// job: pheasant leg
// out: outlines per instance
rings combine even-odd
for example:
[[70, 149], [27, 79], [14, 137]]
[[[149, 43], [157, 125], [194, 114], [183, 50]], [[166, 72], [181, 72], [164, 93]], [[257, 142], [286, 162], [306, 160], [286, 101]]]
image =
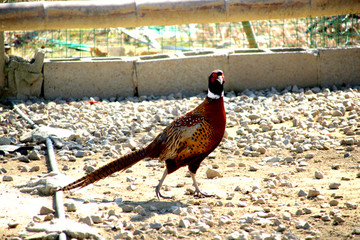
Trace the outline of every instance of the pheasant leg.
[[162, 177], [159, 182], [160, 183], [156, 186], [156, 190], [155, 190], [157, 198], [160, 200], [160, 197], [166, 199], [171, 199], [171, 197], [167, 196], [164, 195], [160, 193], [160, 190], [163, 183], [168, 173], [166, 168], [165, 170]]
[[191, 172], [190, 173], [190, 174], [192, 178], [194, 187], [195, 187], [195, 190], [194, 195], [200, 197], [213, 197], [216, 195], [210, 194], [208, 194], [201, 191], [199, 187], [195, 178], [195, 174]]

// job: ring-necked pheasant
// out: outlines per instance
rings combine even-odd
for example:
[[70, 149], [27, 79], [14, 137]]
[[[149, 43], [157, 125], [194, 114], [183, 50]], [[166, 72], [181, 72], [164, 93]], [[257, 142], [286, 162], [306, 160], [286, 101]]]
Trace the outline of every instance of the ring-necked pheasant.
[[195, 174], [201, 163], [219, 144], [223, 137], [226, 123], [226, 117], [223, 98], [225, 79], [222, 70], [214, 70], [208, 78], [208, 92], [204, 101], [193, 110], [175, 120], [166, 127], [150, 144], [145, 147], [127, 154], [105, 165], [70, 184], [59, 189], [63, 191], [84, 187], [108, 176], [115, 172], [127, 169], [144, 158], [157, 158], [161, 161], [165, 161], [166, 167], [163, 175], [156, 188], [156, 194], [158, 198], [170, 198], [160, 194], [160, 189], [167, 175], [184, 166], [188, 166], [193, 182], [195, 189], [195, 195], [202, 196], [211, 196], [201, 192], [195, 178]]

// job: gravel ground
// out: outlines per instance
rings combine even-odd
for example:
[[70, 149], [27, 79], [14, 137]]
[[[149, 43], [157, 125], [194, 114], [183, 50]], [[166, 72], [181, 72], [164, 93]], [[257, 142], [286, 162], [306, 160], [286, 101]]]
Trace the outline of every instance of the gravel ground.
[[[190, 194], [194, 191], [191, 179], [184, 167], [166, 178], [162, 192], [174, 198], [170, 200], [156, 200], [155, 189], [165, 167], [155, 160], [144, 160], [123, 173], [117, 173], [87, 188], [65, 194], [65, 208], [68, 219], [88, 225], [106, 239], [340, 239], [360, 239], [359, 209], [360, 181], [360, 123], [360, 91], [358, 87], [337, 89], [317, 88], [306, 89], [290, 86], [282, 91], [273, 88], [261, 91], [247, 90], [239, 94], [227, 93], [225, 100], [227, 115], [227, 133], [220, 146], [202, 163], [197, 175], [202, 190], [217, 195], [211, 198], [197, 199]], [[48, 131], [55, 132], [56, 155], [60, 169], [67, 177], [62, 178], [62, 184], [71, 181], [128, 152], [143, 146], [174, 119], [190, 110], [200, 103], [205, 95], [201, 94], [194, 97], [184, 97], [180, 94], [158, 97], [153, 96], [121, 99], [58, 99], [54, 101], [33, 100], [18, 102], [18, 107], [40, 126], [48, 126], [35, 130], [7, 106], [0, 105], [0, 153], [0, 171], [1, 175], [0, 194], [0, 239], [52, 239], [57, 235], [52, 231], [36, 233], [35, 225], [55, 223], [51, 199], [43, 188], [40, 179], [48, 178], [45, 157], [44, 135]], [[21, 152], [1, 150], [4, 145], [20, 145], [28, 147]], [[81, 235], [69, 230], [75, 238], [91, 237], [96, 235]], [[29, 185], [29, 181], [38, 185]]]

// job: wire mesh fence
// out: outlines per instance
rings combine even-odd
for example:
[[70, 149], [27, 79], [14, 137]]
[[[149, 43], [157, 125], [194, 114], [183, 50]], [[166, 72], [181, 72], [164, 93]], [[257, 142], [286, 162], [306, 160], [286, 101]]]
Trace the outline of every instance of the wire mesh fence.
[[201, 24], [196, 24], [169, 26], [158, 26], [133, 28], [85, 29], [50, 31], [27, 31], [5, 32], [5, 43], [7, 47], [8, 53], [31, 58], [36, 48], [46, 48], [48, 52], [47, 57], [54, 58], [92, 57], [115, 56], [132, 56], [204, 49], [219, 49], [223, 48], [232, 49], [257, 47], [262, 48], [296, 48], [301, 47], [308, 48], [348, 46], [360, 45], [360, 14], [339, 15], [339, 16], [268, 20], [244, 22]]

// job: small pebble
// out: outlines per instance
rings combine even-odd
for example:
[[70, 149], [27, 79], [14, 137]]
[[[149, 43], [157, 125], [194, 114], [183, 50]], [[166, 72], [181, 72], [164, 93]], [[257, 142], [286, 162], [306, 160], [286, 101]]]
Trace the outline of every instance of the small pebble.
[[329, 184], [329, 189], [339, 189], [339, 188], [341, 185], [342, 184], [337, 182], [333, 182]]
[[19, 222], [14, 222], [16, 221], [8, 223], [8, 227], [11, 228], [16, 228], [19, 224]]
[[73, 212], [77, 211], [77, 208], [75, 204], [73, 203], [67, 203], [69, 204], [64, 204], [66, 208], [66, 211], [69, 212]]
[[46, 215], [51, 213], [55, 213], [56, 212], [52, 209], [48, 207], [44, 206], [42, 206], [39, 213], [41, 214], [39, 215]]
[[316, 170], [315, 173], [315, 178], [318, 179], [323, 179], [324, 178], [324, 174], [320, 171]]
[[259, 170], [259, 167], [258, 167], [254, 165], [250, 165], [249, 167], [249, 171], [255, 171]]
[[208, 179], [212, 179], [218, 177], [222, 177], [221, 173], [217, 170], [209, 168], [208, 168], [206, 172], [206, 175]]
[[14, 180], [12, 176], [8, 175], [4, 175], [3, 177], [3, 181], [6, 182], [13, 181]]

